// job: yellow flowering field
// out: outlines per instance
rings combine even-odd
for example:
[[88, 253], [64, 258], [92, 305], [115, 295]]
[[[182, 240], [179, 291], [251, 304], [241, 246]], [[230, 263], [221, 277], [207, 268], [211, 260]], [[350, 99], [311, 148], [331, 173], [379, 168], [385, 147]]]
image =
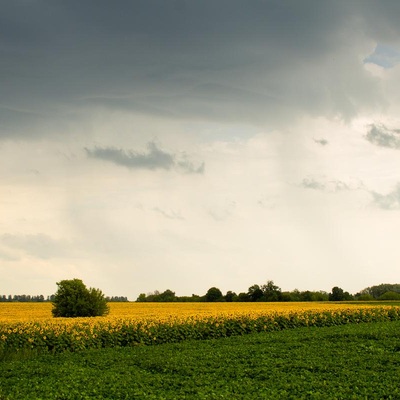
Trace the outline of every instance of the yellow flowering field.
[[[105, 317], [97, 317], [103, 321], [122, 318], [135, 319], [133, 320], [146, 319], [165, 320], [179, 318], [179, 319], [192, 318], [241, 315], [251, 315], [255, 316], [267, 313], [287, 313], [308, 311], [312, 310], [317, 311], [340, 310], [357, 307], [358, 308], [370, 308], [375, 306], [370, 304], [354, 303], [354, 305], [322, 302], [284, 302], [274, 303], [270, 302], [248, 303], [243, 302], [225, 303], [198, 303], [194, 302], [182, 303], [155, 303], [118, 302], [114, 303], [109, 303], [110, 309], [109, 315]], [[38, 303], [6, 303], [0, 303], [0, 323], [11, 322], [33, 321], [37, 322], [50, 319], [58, 322], [56, 323], [71, 322], [70, 318], [60, 318], [54, 319], [51, 314], [52, 304], [48, 302]]]
[[396, 320], [400, 319], [400, 307], [385, 307], [359, 303], [349, 304], [306, 302], [308, 303], [261, 303], [110, 303], [110, 314], [104, 317], [86, 318], [53, 318], [51, 314], [52, 303], [0, 303], [0, 351], [18, 351], [22, 349], [35, 349], [39, 351], [73, 351], [91, 348], [144, 345], [173, 342], [189, 339], [195, 340], [285, 329], [306, 326], [325, 326], [363, 322]]

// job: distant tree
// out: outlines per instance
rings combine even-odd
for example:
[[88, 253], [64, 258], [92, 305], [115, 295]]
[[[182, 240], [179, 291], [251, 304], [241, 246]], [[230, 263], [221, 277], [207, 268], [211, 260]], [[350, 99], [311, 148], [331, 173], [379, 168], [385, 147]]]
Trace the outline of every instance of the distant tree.
[[359, 293], [355, 295], [356, 299], [356, 300], [361, 301], [369, 301], [374, 300], [374, 297], [371, 295], [367, 293]]
[[106, 299], [100, 289], [90, 288], [89, 290], [82, 281], [78, 279], [73, 279], [71, 280], [63, 280], [57, 283], [58, 289], [54, 297], [52, 313], [54, 317], [90, 317], [101, 316], [107, 314], [109, 310]]
[[164, 302], [172, 302], [176, 301], [176, 299], [175, 292], [172, 292], [172, 291], [168, 289], [162, 293], [159, 294], [157, 300], [157, 301]]
[[191, 295], [193, 296], [177, 296], [176, 299], [177, 302], [199, 302], [204, 301], [204, 297], [203, 299], [201, 296], [194, 294]]
[[250, 301], [250, 296], [249, 298], [248, 293], [240, 292], [238, 295], [237, 301], [240, 302], [246, 302]]
[[301, 297], [300, 295], [301, 301], [307, 302], [310, 301], [313, 301], [313, 293], [311, 291], [307, 290], [308, 291], [301, 292]]
[[128, 298], [124, 296], [113, 296], [111, 297], [107, 296], [106, 298], [107, 302], [128, 302]]
[[358, 294], [368, 294], [372, 296], [373, 298], [377, 299], [385, 293], [390, 291], [400, 293], [400, 284], [389, 284], [385, 283], [387, 284], [381, 284], [365, 288]]
[[221, 301], [223, 300], [223, 296], [221, 290], [215, 287], [211, 287], [207, 292], [205, 296], [205, 301], [210, 302], [214, 302]]
[[280, 301], [281, 299], [281, 289], [277, 286], [276, 286], [272, 280], [267, 281], [267, 284], [261, 286], [261, 290], [263, 291], [264, 299], [267, 301]]
[[379, 300], [400, 300], [400, 293], [391, 291], [387, 291], [389, 292], [386, 292], [379, 297]]
[[336, 286], [334, 287], [333, 287], [331, 292], [329, 295], [329, 301], [340, 301], [344, 300], [344, 292], [342, 288]]
[[292, 299], [291, 292], [282, 292], [280, 296], [280, 301], [285, 302], [298, 301], [294, 296]]
[[342, 291], [344, 290], [336, 286], [334, 287], [333, 287], [331, 292], [329, 295], [329, 301], [337, 301], [352, 300], [352, 296], [348, 292]]
[[224, 297], [225, 301], [227, 302], [231, 302], [236, 301], [238, 297], [236, 293], [231, 291], [228, 291]]
[[313, 292], [313, 295], [314, 301], [328, 301], [329, 299], [329, 294], [327, 292], [323, 291], [315, 291], [317, 292]]
[[255, 284], [250, 287], [249, 288], [247, 293], [250, 300], [250, 301], [254, 302], [263, 300], [264, 295], [263, 291], [260, 287], [259, 285]]
[[301, 301], [301, 293], [298, 289], [294, 289], [294, 290], [290, 292], [285, 292], [281, 294], [286, 298], [288, 297], [290, 300], [288, 301]]
[[146, 302], [146, 295], [145, 293], [141, 293], [138, 297], [136, 301], [139, 302]]

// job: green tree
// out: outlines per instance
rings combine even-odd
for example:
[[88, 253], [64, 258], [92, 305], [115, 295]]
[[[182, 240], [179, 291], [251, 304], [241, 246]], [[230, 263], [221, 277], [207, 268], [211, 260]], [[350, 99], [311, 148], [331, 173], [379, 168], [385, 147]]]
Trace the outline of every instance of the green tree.
[[176, 299], [175, 292], [172, 292], [172, 291], [168, 289], [162, 293], [159, 294], [157, 300], [157, 301], [162, 302], [172, 302], [176, 301]]
[[400, 293], [392, 291], [387, 291], [389, 292], [386, 292], [379, 297], [379, 300], [400, 300]]
[[145, 293], [141, 293], [138, 297], [136, 301], [139, 302], [146, 302], [147, 300], [146, 295]]
[[342, 291], [344, 290], [336, 286], [332, 288], [332, 292], [329, 295], [329, 301], [335, 301], [352, 300], [352, 295], [348, 292]]
[[250, 287], [249, 286], [248, 292], [247, 294], [251, 301], [255, 302], [256, 301], [261, 301], [263, 298], [264, 294], [262, 290], [259, 285], [255, 284]]
[[266, 301], [270, 301], [272, 302], [281, 300], [281, 293], [282, 295], [281, 289], [277, 286], [276, 286], [272, 280], [270, 280], [266, 282], [268, 283], [266, 284], [261, 286], [261, 289], [263, 292], [264, 297]]
[[241, 291], [238, 295], [237, 301], [240, 302], [246, 302], [250, 301], [250, 299], [247, 293], [242, 292]]
[[394, 292], [400, 293], [400, 284], [389, 284], [385, 283], [387, 284], [382, 284], [369, 287], [362, 290], [359, 294], [359, 295], [368, 294], [372, 296], [373, 298], [377, 299], [385, 293], [389, 291]]
[[228, 291], [224, 297], [226, 302], [231, 302], [236, 301], [238, 297], [236, 293], [232, 291]]
[[63, 280], [57, 283], [58, 289], [54, 297], [52, 313], [54, 317], [92, 317], [104, 315], [108, 313], [109, 309], [104, 295], [100, 289], [90, 288], [88, 289], [80, 279], [74, 279], [70, 280]]
[[214, 302], [221, 301], [223, 300], [223, 296], [221, 290], [215, 287], [211, 287], [207, 292], [205, 296], [205, 300], [208, 302]]

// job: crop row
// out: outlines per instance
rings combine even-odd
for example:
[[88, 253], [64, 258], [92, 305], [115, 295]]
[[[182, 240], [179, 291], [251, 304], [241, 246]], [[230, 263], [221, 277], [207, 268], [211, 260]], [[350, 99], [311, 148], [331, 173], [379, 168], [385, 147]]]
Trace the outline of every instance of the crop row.
[[126, 346], [149, 345], [176, 342], [189, 339], [196, 340], [225, 337], [258, 332], [264, 332], [309, 326], [320, 327], [352, 323], [389, 321], [400, 320], [400, 307], [382, 307], [360, 308], [350, 307], [336, 310], [313, 310], [283, 313], [274, 312], [261, 315], [248, 314], [212, 316], [191, 316], [184, 318], [172, 317], [168, 320], [122, 318], [110, 320], [99, 318], [77, 319], [67, 324], [48, 321], [1, 323], [0, 328], [0, 352], [19, 351], [26, 349], [55, 352], [84, 350], [85, 349]]

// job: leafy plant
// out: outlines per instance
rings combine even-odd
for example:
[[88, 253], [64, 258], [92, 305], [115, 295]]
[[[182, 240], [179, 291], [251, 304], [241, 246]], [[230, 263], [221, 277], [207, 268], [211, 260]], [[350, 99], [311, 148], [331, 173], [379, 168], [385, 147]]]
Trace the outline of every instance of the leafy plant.
[[54, 317], [89, 317], [102, 316], [108, 313], [109, 309], [105, 297], [100, 289], [90, 288], [88, 289], [80, 279], [75, 279], [71, 280], [63, 280], [57, 283], [58, 289], [54, 297], [52, 313]]

